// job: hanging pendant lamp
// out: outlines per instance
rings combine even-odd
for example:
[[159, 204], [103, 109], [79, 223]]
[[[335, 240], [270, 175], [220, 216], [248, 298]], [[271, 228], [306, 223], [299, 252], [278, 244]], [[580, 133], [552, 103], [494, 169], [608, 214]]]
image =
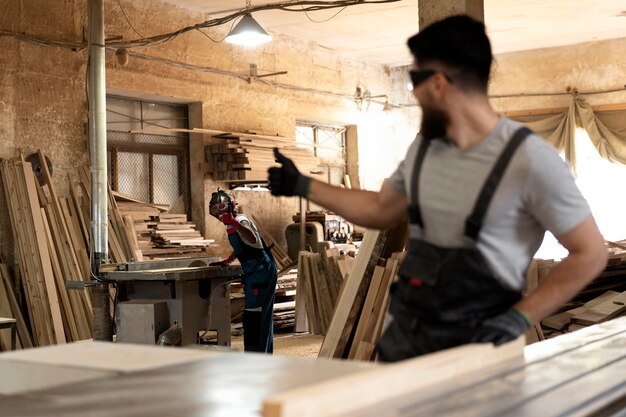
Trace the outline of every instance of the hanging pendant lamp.
[[254, 46], [269, 42], [272, 38], [259, 24], [256, 20], [254, 20], [250, 13], [246, 13], [236, 26], [230, 32], [225, 39], [228, 43], [246, 46]]

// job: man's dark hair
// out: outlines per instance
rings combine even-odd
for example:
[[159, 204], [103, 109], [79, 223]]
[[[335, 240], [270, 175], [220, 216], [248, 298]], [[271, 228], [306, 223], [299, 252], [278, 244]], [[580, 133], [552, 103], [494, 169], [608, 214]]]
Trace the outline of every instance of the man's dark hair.
[[486, 93], [492, 60], [492, 55], [490, 43], [485, 31], [484, 24], [466, 15], [455, 15], [434, 23], [421, 31], [408, 40], [408, 45], [420, 67], [430, 62], [441, 64], [450, 71], [449, 75], [460, 88], [476, 90]]

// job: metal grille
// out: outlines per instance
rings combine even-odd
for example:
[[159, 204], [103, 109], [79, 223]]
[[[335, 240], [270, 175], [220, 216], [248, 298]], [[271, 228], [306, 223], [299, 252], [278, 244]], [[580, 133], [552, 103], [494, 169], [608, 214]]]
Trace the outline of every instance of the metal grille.
[[320, 167], [325, 168], [329, 183], [335, 185], [343, 184], [343, 178], [346, 171], [346, 150], [345, 127], [333, 126], [328, 126], [306, 123], [298, 123], [296, 126], [296, 142], [310, 146], [314, 145], [314, 153], [320, 160]]
[[158, 204], [169, 204], [170, 212], [190, 214], [190, 202], [188, 158], [188, 140], [180, 137], [144, 134], [132, 134], [128, 132], [107, 131], [108, 153], [108, 169], [109, 179], [112, 189], [136, 199], [147, 202]]

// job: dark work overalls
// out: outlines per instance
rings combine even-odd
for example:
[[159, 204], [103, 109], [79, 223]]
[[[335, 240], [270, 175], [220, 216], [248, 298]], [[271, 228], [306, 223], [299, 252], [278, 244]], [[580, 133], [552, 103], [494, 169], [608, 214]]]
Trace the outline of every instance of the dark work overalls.
[[[434, 245], [412, 237], [408, 246], [406, 256], [398, 271], [399, 279], [393, 286], [389, 312], [393, 319], [378, 343], [380, 361], [397, 361], [469, 343], [476, 329], [483, 320], [505, 312], [521, 299], [521, 293], [504, 287], [492, 272], [486, 260], [477, 247], [477, 241], [487, 209], [499, 183], [515, 151], [531, 131], [520, 127], [506, 146], [489, 174], [477, 199], [473, 211], [466, 221], [465, 236], [474, 243], [468, 248], [447, 248]], [[416, 158], [412, 179], [410, 204], [408, 211], [411, 224], [424, 228], [419, 204], [419, 178], [421, 169], [430, 141], [422, 140]]]
[[261, 237], [264, 249], [260, 249], [247, 245], [237, 232], [227, 236], [234, 251], [234, 254], [240, 262], [244, 273], [244, 286], [245, 302], [243, 316], [244, 344], [244, 350], [248, 352], [256, 352], [273, 353], [273, 309], [277, 279], [277, 268], [269, 249]]

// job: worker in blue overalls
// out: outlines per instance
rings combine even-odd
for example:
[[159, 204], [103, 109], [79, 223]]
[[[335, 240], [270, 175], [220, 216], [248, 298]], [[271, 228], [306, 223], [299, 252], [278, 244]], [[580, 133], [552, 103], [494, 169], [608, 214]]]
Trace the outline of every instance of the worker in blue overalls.
[[211, 263], [212, 266], [226, 266], [238, 258], [244, 272], [244, 285], [245, 303], [243, 317], [244, 341], [244, 351], [249, 352], [256, 352], [273, 353], [273, 309], [277, 277], [277, 268], [270, 251], [254, 223], [244, 215], [237, 212], [236, 201], [224, 191], [219, 189], [213, 193], [209, 205], [210, 214], [222, 222], [226, 227], [229, 241], [233, 249], [232, 255], [222, 261]]

